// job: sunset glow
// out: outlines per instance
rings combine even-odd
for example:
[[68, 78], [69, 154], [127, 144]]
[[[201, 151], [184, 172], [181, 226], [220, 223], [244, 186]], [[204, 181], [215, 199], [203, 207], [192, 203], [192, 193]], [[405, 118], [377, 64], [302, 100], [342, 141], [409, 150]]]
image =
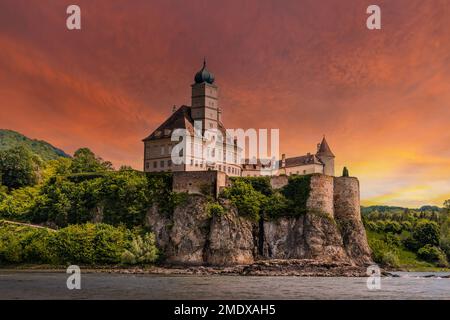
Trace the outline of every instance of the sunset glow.
[[336, 157], [336, 170], [339, 175], [344, 165], [348, 167], [351, 175], [360, 178], [363, 205], [377, 204], [416, 207], [426, 204], [440, 205], [450, 197], [450, 28], [450, 2], [446, 0], [412, 0], [376, 1], [383, 9], [383, 29], [367, 31], [365, 10], [371, 1], [316, 0], [284, 1], [282, 6], [276, 1], [210, 1], [78, 0], [83, 14], [82, 31], [67, 31], [65, 9], [72, 1], [48, 0], [45, 6], [39, 0], [1, 0], [0, 8], [0, 128], [16, 130], [30, 137], [45, 140], [69, 153], [81, 147], [88, 147], [105, 159], [111, 160], [116, 167], [125, 164], [142, 170], [143, 146], [141, 141], [171, 114], [173, 105], [189, 104], [191, 83], [205, 56], [219, 86], [224, 123], [228, 128], [280, 128], [280, 151], [290, 157], [314, 151], [324, 133]]

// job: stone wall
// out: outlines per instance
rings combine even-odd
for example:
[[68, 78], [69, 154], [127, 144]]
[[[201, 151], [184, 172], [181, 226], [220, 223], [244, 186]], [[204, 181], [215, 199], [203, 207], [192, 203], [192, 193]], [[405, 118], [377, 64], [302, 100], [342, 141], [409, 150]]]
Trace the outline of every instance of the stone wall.
[[230, 207], [225, 204], [226, 210], [225, 215], [210, 217], [206, 211], [207, 202], [206, 197], [199, 195], [190, 195], [186, 202], [176, 208], [171, 216], [161, 215], [155, 205], [150, 209], [147, 215], [147, 223], [155, 234], [157, 244], [164, 254], [166, 263], [186, 265], [225, 265], [250, 264], [254, 262], [254, 253], [253, 223], [242, 217], [238, 216], [236, 209]]
[[280, 189], [286, 185], [288, 184], [288, 176], [284, 175], [279, 175], [281, 176], [272, 176], [270, 179], [270, 183], [272, 188], [275, 189]]
[[182, 172], [173, 172], [173, 181], [172, 190], [176, 192], [186, 192], [190, 194], [204, 194], [205, 192], [216, 196], [218, 195], [220, 190], [226, 185], [228, 180], [227, 176], [224, 172], [216, 171], [186, 171]]

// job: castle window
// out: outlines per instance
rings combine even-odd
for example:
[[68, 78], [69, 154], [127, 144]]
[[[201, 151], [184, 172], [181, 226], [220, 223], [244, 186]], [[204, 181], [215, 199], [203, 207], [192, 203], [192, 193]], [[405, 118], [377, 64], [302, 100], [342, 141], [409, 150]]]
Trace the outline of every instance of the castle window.
[[168, 167], [171, 167], [172, 165], [172, 161], [170, 160], [167, 161]]
[[163, 168], [164, 166], [164, 162], [162, 159], [160, 162], [160, 167]]
[[222, 170], [222, 166], [220, 165], [218, 167], [220, 172]]
[[146, 162], [146, 168], [149, 169], [150, 167], [150, 163], [148, 162]]
[[165, 149], [163, 144], [161, 147], [161, 155], [164, 155]]
[[199, 162], [195, 161], [195, 167], [198, 167], [198, 163]]
[[157, 168], [157, 163], [155, 160], [153, 163], [153, 168]]
[[303, 170], [303, 174], [306, 174], [306, 170]]

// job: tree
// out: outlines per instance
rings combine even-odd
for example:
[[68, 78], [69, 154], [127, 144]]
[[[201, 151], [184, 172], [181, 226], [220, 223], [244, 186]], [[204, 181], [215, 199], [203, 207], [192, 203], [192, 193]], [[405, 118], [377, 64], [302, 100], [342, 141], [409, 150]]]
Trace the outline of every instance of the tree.
[[343, 169], [343, 173], [342, 176], [345, 177], [349, 177], [349, 172], [347, 168], [348, 167], [344, 167]]
[[33, 154], [30, 150], [23, 146], [18, 146], [7, 150], [0, 151], [0, 175], [2, 184], [10, 189], [14, 189], [26, 186], [37, 184], [39, 167], [42, 161], [39, 157]]
[[112, 166], [111, 162], [107, 161], [103, 161], [100, 157], [96, 157], [96, 156], [90, 149], [86, 148], [79, 148], [74, 154], [73, 160], [70, 169], [72, 173], [100, 172], [105, 171], [112, 170]]
[[418, 244], [420, 248], [428, 244], [432, 246], [439, 246], [440, 232], [439, 227], [437, 223], [433, 221], [425, 220], [420, 220], [415, 227], [413, 233], [413, 238]]
[[446, 200], [445, 200], [443, 205], [444, 207], [444, 209], [447, 209], [445, 210], [450, 211], [450, 199]]

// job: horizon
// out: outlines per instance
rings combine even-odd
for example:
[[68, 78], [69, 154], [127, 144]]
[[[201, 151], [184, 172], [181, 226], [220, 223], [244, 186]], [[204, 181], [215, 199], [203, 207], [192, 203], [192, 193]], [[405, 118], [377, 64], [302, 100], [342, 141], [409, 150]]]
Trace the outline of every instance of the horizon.
[[205, 57], [219, 87], [225, 127], [233, 128], [280, 128], [280, 152], [290, 157], [313, 152], [324, 133], [336, 158], [336, 175], [340, 175], [345, 165], [361, 182], [361, 206], [383, 205], [419, 208], [424, 205], [442, 206], [444, 201], [450, 198], [450, 155], [448, 126], [450, 117], [450, 32], [444, 15], [449, 5], [445, 0], [378, 2], [383, 8], [383, 29], [373, 32], [366, 31], [364, 11], [369, 2], [333, 1], [287, 1], [282, 8], [272, 1], [262, 1], [255, 5], [245, 5], [238, 1], [224, 3], [196, 2], [184, 7], [165, 1], [156, 1], [150, 5], [144, 1], [135, 1], [131, 7], [121, 0], [110, 6], [109, 1], [77, 1], [83, 9], [83, 29], [77, 33], [64, 29], [66, 1], [40, 7], [38, 1], [7, 1], [0, 3], [0, 91], [3, 97], [3, 106], [0, 110], [0, 127], [18, 132], [32, 139], [43, 140], [71, 155], [79, 147], [87, 147], [104, 159], [112, 161], [116, 168], [126, 164], [142, 171], [143, 148], [142, 140], [171, 114], [173, 105], [189, 105], [190, 86]]

